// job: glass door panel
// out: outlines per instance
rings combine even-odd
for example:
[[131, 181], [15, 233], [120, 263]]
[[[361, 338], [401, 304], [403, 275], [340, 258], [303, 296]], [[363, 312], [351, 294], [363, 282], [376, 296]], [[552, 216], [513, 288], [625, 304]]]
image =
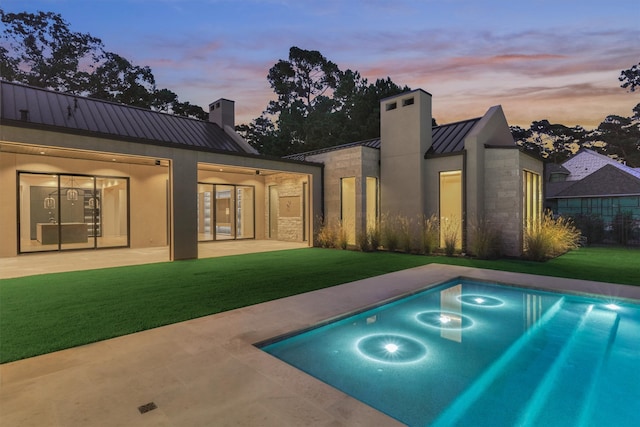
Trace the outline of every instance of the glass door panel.
[[19, 252], [32, 252], [58, 250], [58, 210], [59, 206], [58, 175], [21, 173], [19, 177], [18, 197], [19, 201], [19, 219], [18, 223], [19, 247]]
[[88, 198], [92, 197], [94, 188], [94, 179], [91, 177], [86, 177], [70, 175], [60, 175], [59, 208], [60, 220], [58, 224], [59, 229], [60, 249], [70, 249], [93, 248], [95, 244], [94, 238], [89, 236], [94, 233], [91, 221], [93, 213], [89, 212], [89, 222], [86, 222], [84, 200], [85, 202], [85, 191], [88, 195]]
[[236, 238], [240, 239], [247, 238], [253, 238], [255, 234], [254, 230], [255, 226], [254, 209], [254, 188], [247, 186], [238, 186], [236, 190], [236, 203], [237, 207], [236, 224]]
[[214, 239], [213, 226], [214, 221], [213, 218], [213, 185], [209, 184], [198, 184], [198, 241], [210, 241]]
[[215, 240], [223, 240], [234, 239], [235, 233], [235, 226], [233, 218], [234, 214], [234, 187], [226, 185], [215, 185]]
[[129, 245], [129, 219], [128, 215], [129, 209], [129, 181], [125, 178], [101, 177], [96, 179], [96, 191], [92, 201], [91, 197], [85, 199], [85, 211], [89, 211], [93, 208], [94, 220], [93, 227], [96, 238], [97, 247], [101, 248], [108, 247], [125, 247]]

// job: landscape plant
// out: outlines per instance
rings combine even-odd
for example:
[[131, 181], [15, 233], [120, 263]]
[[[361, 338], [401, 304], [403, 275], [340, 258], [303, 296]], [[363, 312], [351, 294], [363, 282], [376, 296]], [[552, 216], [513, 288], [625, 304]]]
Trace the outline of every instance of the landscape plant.
[[438, 246], [439, 234], [439, 224], [438, 217], [434, 214], [428, 217], [425, 216], [421, 218], [422, 227], [421, 234], [421, 240], [422, 246], [421, 250], [423, 254], [429, 255], [433, 253]]
[[397, 224], [397, 216], [391, 216], [388, 214], [383, 214], [381, 221], [381, 228], [382, 246], [388, 251], [393, 252], [398, 249], [400, 239]]
[[561, 255], [572, 249], [578, 248], [581, 238], [581, 233], [574, 225], [570, 218], [558, 217], [556, 219], [551, 211], [546, 211], [539, 221], [532, 221], [525, 227], [524, 234], [525, 257], [531, 260], [537, 261], [541, 261]]
[[445, 254], [448, 256], [452, 256], [455, 254], [457, 245], [459, 240], [459, 233], [458, 226], [459, 222], [454, 218], [450, 218], [442, 224], [441, 223], [442, 229], [443, 238]]
[[469, 250], [474, 256], [480, 259], [498, 259], [502, 254], [501, 248], [502, 244], [502, 238], [499, 228], [485, 218], [481, 218], [477, 223], [470, 223], [471, 233], [471, 240]]

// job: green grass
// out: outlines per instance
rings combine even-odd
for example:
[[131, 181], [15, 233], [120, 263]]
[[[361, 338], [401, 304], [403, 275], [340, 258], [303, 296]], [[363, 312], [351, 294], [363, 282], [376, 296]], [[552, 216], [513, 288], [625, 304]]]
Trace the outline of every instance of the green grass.
[[16, 360], [258, 303], [377, 275], [436, 262], [446, 264], [639, 285], [640, 251], [620, 248], [584, 248], [544, 263], [514, 260], [483, 261], [463, 258], [431, 257], [386, 253], [366, 253], [313, 248], [267, 253], [64, 273], [0, 280], [0, 363]]

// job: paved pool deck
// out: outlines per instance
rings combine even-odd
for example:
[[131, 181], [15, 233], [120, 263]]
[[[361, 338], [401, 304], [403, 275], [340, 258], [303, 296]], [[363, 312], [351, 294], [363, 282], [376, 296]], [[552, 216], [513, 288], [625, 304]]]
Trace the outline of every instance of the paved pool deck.
[[[0, 365], [0, 425], [15, 426], [276, 426], [390, 426], [403, 425], [395, 420], [261, 351], [254, 344], [395, 298], [459, 276], [509, 283], [536, 288], [602, 294], [612, 297], [640, 299], [640, 287], [432, 264], [277, 300], [6, 364]], [[152, 403], [156, 408], [142, 414], [138, 408]]]

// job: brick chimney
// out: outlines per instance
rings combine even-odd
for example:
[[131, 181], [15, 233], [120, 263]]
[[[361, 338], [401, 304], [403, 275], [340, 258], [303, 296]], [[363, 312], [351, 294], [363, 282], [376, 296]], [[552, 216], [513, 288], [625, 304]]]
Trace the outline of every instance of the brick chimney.
[[234, 101], [229, 100], [222, 98], [220, 98], [209, 105], [209, 121], [215, 123], [224, 130], [225, 126], [229, 126], [232, 130], [235, 128], [235, 114]]

